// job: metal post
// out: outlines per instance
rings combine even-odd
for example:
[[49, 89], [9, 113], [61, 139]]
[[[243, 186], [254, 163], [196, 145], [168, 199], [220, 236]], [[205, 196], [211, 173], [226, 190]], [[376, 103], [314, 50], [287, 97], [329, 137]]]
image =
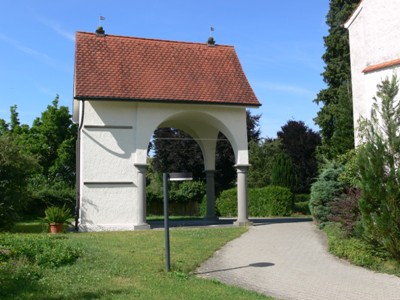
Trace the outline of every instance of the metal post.
[[167, 173], [163, 173], [163, 182], [164, 202], [164, 220], [165, 240], [165, 248], [166, 268], [167, 273], [171, 270], [170, 265], [170, 250], [169, 231], [169, 227], [168, 206], [168, 180], [169, 174]]

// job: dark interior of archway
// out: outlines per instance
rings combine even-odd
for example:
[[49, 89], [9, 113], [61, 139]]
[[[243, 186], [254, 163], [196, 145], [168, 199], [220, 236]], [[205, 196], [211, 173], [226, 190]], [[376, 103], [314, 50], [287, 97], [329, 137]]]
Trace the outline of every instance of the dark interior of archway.
[[[152, 140], [148, 148], [153, 154], [151, 161], [153, 171], [158, 173], [171, 172], [181, 172], [183, 171], [192, 172], [194, 180], [205, 180], [203, 158], [201, 150], [196, 141], [188, 134], [178, 129], [170, 128], [159, 128], [154, 132]], [[227, 138], [220, 132], [217, 141], [215, 182], [217, 195], [222, 190], [230, 188], [234, 185], [236, 177], [236, 172], [233, 166], [235, 161], [234, 153], [231, 145]]]

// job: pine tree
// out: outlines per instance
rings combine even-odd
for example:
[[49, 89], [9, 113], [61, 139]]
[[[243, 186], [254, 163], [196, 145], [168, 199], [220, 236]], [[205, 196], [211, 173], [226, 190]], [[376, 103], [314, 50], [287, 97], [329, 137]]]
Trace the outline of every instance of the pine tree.
[[327, 15], [326, 22], [329, 27], [329, 35], [323, 38], [326, 50], [323, 59], [326, 64], [325, 70], [322, 74], [327, 87], [319, 92], [314, 102], [323, 105], [314, 120], [319, 125], [322, 138], [322, 144], [319, 148], [319, 154], [331, 160], [338, 155], [343, 154], [354, 147], [353, 113], [352, 106], [351, 83], [350, 54], [347, 30], [342, 26], [354, 10], [360, 0], [330, 0], [330, 9]]
[[271, 177], [272, 181], [272, 185], [287, 187], [292, 191], [297, 191], [297, 176], [291, 159], [286, 153], [282, 153], [277, 155], [275, 159], [274, 163], [272, 167], [272, 173]]
[[363, 224], [367, 237], [381, 245], [396, 258], [400, 259], [400, 109], [399, 100], [394, 99], [398, 94], [399, 90], [397, 78], [393, 76], [392, 80], [386, 79], [378, 86], [378, 91], [372, 107], [370, 119], [360, 119], [360, 138], [364, 144], [360, 147], [359, 160], [359, 167], [361, 178], [361, 185], [363, 193], [359, 203]]

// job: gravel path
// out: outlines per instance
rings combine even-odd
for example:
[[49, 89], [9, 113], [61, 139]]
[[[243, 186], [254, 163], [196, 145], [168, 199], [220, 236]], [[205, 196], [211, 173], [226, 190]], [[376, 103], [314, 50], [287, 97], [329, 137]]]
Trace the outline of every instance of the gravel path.
[[294, 299], [321, 300], [325, 299], [356, 300], [380, 299], [385, 300], [400, 300], [400, 278], [389, 275], [377, 273], [355, 266], [336, 258], [328, 253], [324, 235], [316, 229], [312, 222], [298, 222], [294, 223], [279, 223], [263, 224], [251, 227], [248, 232], [237, 239], [227, 244], [197, 270], [198, 276], [215, 279], [231, 285], [235, 285], [269, 295], [279, 299]]

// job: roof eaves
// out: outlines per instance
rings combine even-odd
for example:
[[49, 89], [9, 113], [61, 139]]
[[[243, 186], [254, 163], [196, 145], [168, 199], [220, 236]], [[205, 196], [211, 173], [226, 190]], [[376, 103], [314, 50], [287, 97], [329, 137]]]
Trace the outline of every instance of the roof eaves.
[[352, 14], [350, 16], [345, 22], [342, 26], [347, 29], [351, 26], [358, 16], [362, 10], [363, 8], [363, 0], [360, 1], [360, 2], [354, 10]]
[[89, 101], [128, 101], [135, 102], [158, 103], [163, 103], [167, 104], [169, 103], [180, 104], [184, 104], [219, 105], [223, 105], [227, 106], [227, 105], [251, 107], [259, 107], [262, 105], [260, 102], [256, 103], [252, 103], [237, 101], [238, 102], [216, 101], [192, 100], [187, 100], [165, 99], [154, 99], [132, 98], [125, 98], [97, 96], [83, 96], [78, 95], [74, 96], [74, 100]]

